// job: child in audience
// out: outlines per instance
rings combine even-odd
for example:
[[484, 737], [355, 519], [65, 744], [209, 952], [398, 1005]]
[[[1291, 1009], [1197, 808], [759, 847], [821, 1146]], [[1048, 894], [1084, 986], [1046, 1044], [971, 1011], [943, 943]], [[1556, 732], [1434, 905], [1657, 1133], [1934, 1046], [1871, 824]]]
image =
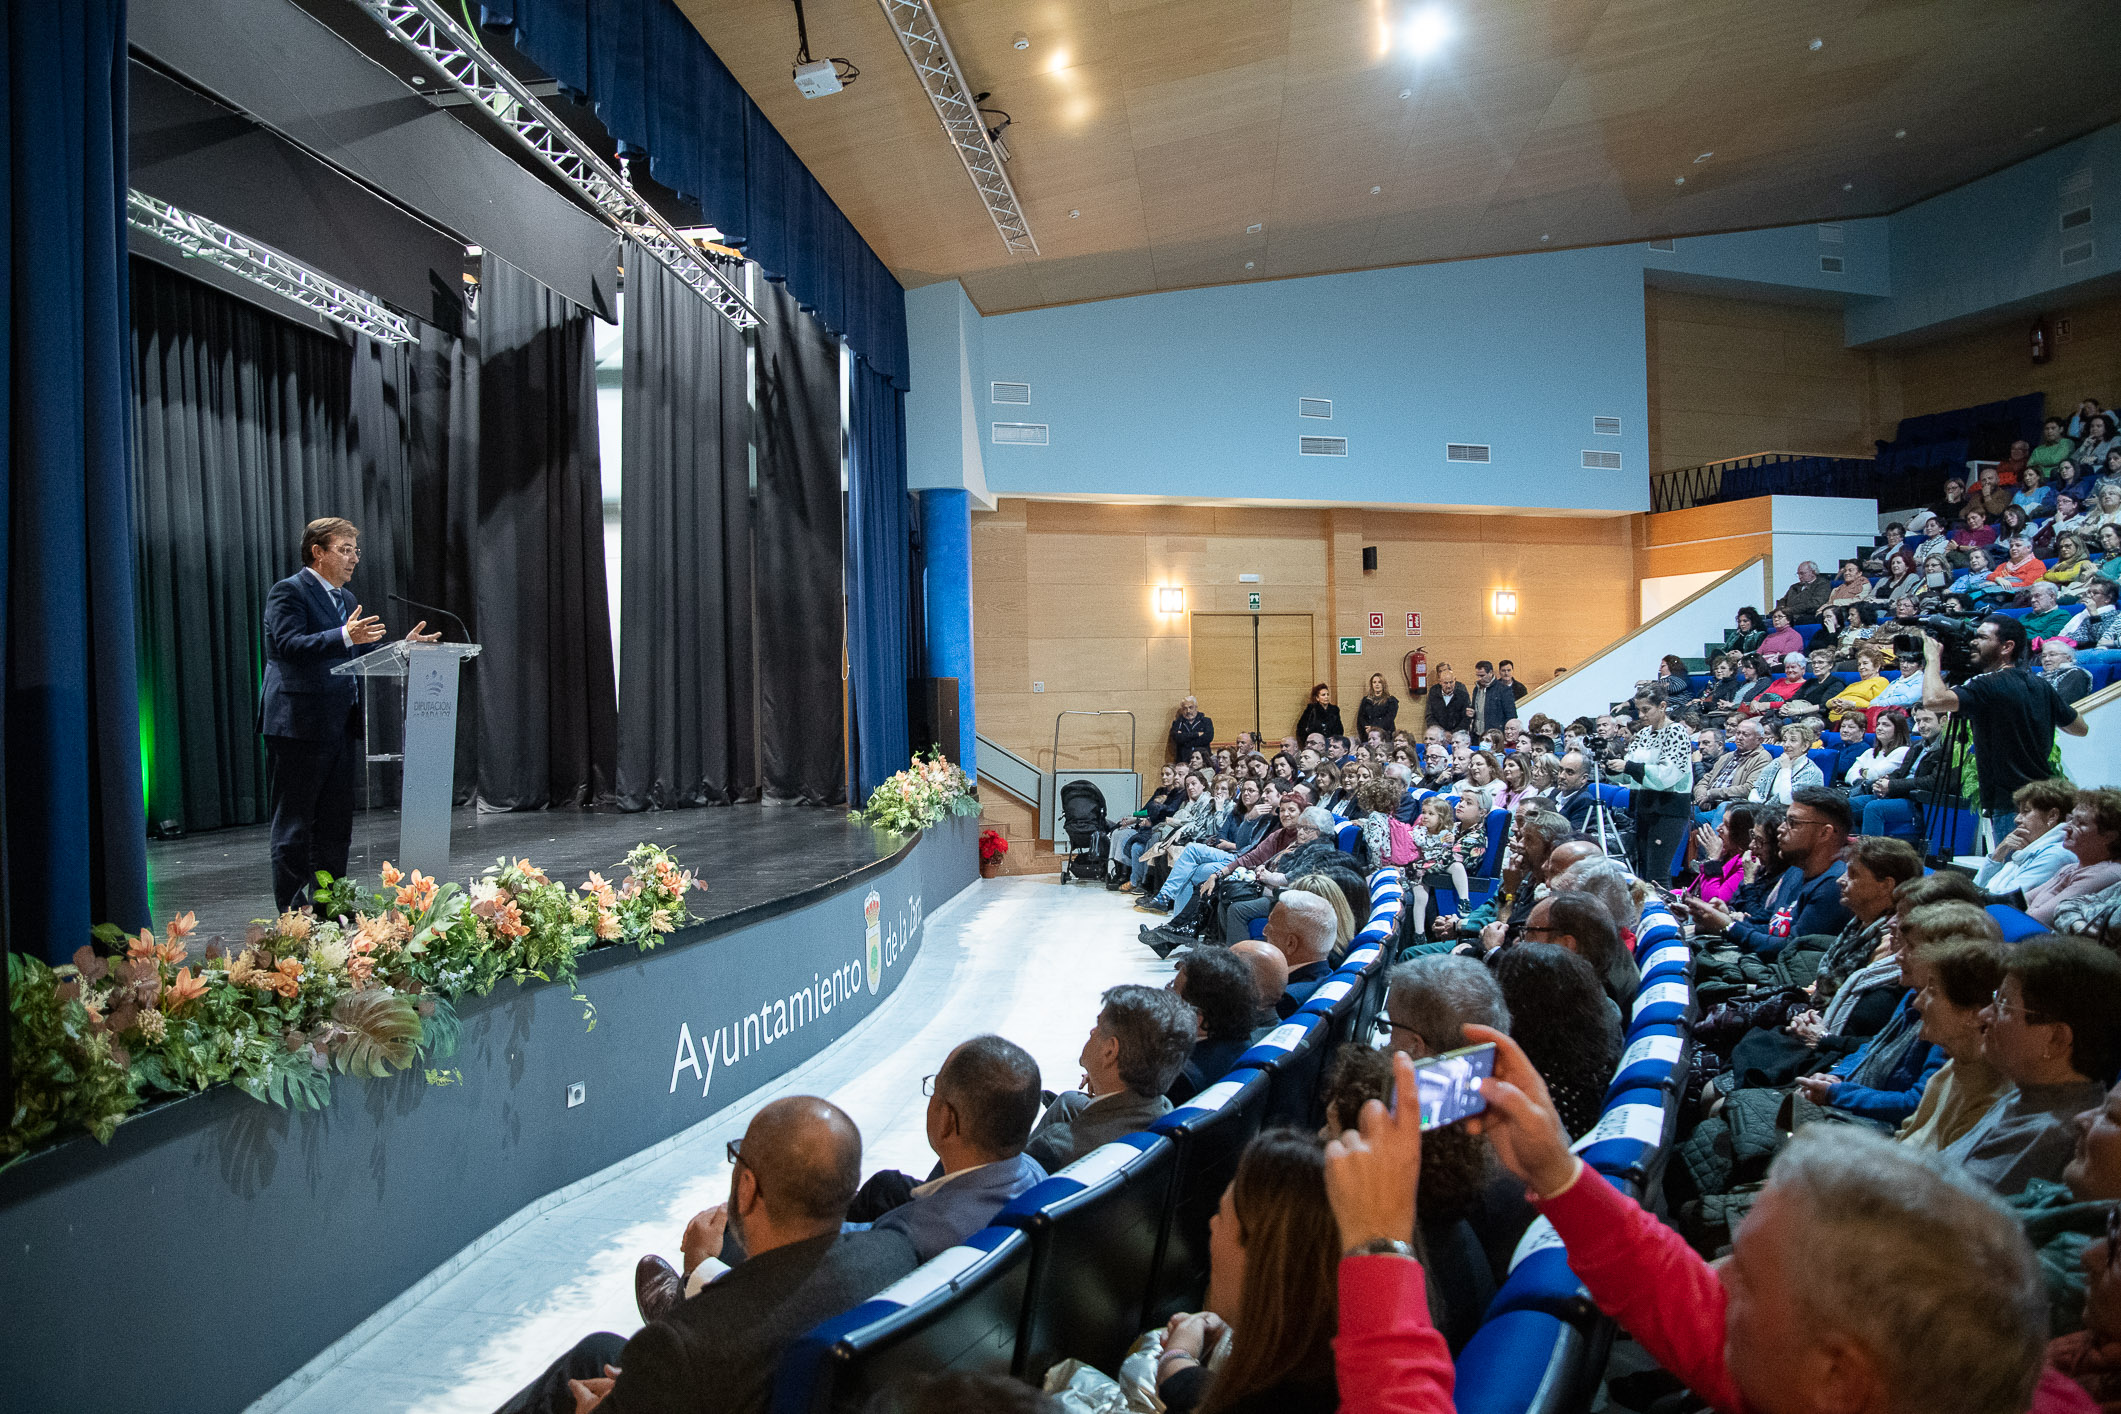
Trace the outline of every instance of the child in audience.
[[1423, 801], [1414, 834], [1415, 857], [1408, 870], [1412, 903], [1411, 917], [1426, 925], [1428, 905], [1433, 891], [1447, 885], [1456, 891], [1462, 907], [1469, 891], [1468, 875], [1457, 851], [1458, 836], [1454, 828], [1451, 807], [1443, 796], [1432, 796]]
[[[1470, 794], [1462, 794], [1453, 813], [1456, 826], [1453, 832], [1452, 853], [1461, 871], [1467, 879], [1480, 876], [1487, 846], [1487, 809], [1483, 808], [1478, 798]], [[1510, 809], [1510, 805], [1493, 808]]]

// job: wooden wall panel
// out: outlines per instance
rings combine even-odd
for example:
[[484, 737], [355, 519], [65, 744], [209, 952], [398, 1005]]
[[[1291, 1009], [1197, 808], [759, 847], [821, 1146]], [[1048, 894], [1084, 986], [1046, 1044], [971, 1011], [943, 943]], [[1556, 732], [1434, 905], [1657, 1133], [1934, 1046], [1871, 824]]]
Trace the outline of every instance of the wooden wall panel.
[[1889, 437], [1902, 408], [1898, 364], [1892, 354], [1845, 348], [1840, 310], [1676, 292], [1652, 287], [1645, 290], [1651, 464], [1655, 470], [1668, 470], [1755, 452], [1775, 450], [1870, 455], [1874, 439]]
[[[2121, 395], [2121, 296], [2059, 306], [2048, 313], [2050, 329], [2056, 336], [2050, 361], [2043, 365], [2031, 364], [2029, 344], [2030, 316], [2016, 317], [2004, 323], [1897, 352], [1907, 416], [1944, 411], [2032, 392], [2045, 392], [2049, 411], [2071, 412], [2083, 397], [2094, 397], [2110, 408]], [[2067, 343], [2059, 339], [2060, 323], [2066, 319], [2070, 327]]]
[[[1349, 718], [1370, 672], [1381, 670], [1404, 700], [1401, 658], [1416, 645], [1469, 671], [1476, 658], [1514, 658], [1521, 678], [1536, 682], [1635, 625], [1637, 518], [1565, 518], [1032, 502], [1012, 498], [972, 519], [977, 703], [980, 732], [1046, 768], [1052, 764], [1055, 714], [1067, 709], [1136, 711], [1143, 765], [1163, 760], [1168, 721], [1191, 678], [1191, 615], [1248, 612], [1248, 595], [1261, 594], [1261, 614], [1310, 615], [1310, 662], [1287, 661], [1289, 680], [1332, 682]], [[1062, 758], [1070, 764], [1125, 764], [1125, 719], [1069, 719], [1063, 731]], [[1265, 730], [1288, 731], [1302, 705], [1299, 688], [1288, 702], [1269, 707]], [[1157, 614], [1153, 591], [1164, 584], [1185, 589], [1185, 615]], [[1491, 595], [1504, 588], [1518, 592], [1521, 611], [1508, 622], [1492, 615]], [[1341, 659], [1334, 640], [1344, 633], [1362, 638], [1364, 653]], [[1367, 575], [1360, 568], [1362, 546], [1378, 546], [1380, 569]], [[1424, 615], [1423, 636], [1409, 639], [1404, 617], [1412, 609]], [[1385, 613], [1386, 634], [1369, 637], [1367, 615]], [[1420, 713], [1403, 711], [1402, 721], [1418, 727]]]

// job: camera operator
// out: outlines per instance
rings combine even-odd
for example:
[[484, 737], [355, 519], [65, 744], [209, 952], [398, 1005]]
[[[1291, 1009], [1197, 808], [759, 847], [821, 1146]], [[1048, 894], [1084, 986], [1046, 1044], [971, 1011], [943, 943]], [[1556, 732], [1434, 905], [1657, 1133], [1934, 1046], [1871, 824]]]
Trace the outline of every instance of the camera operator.
[[2014, 828], [2016, 817], [2013, 795], [2021, 785], [2050, 778], [2056, 728], [2077, 736], [2087, 735], [2086, 725], [2048, 682], [2028, 672], [2029, 642], [2025, 627], [2015, 618], [1993, 614], [1981, 618], [1967, 648], [1972, 673], [1955, 686], [1947, 684], [1935, 621], [1926, 621], [1923, 633], [1923, 706], [1938, 713], [1955, 712], [1971, 726], [1981, 813], [1988, 819], [1994, 837], [2000, 840]]

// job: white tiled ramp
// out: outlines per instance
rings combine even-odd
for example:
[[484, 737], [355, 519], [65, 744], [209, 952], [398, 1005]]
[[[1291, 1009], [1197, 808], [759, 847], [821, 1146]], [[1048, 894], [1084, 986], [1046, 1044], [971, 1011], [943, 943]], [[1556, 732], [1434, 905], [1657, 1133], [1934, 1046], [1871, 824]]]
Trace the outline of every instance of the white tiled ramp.
[[893, 996], [855, 1031], [771, 1088], [707, 1120], [657, 1149], [585, 1181], [456, 1258], [387, 1311], [253, 1406], [252, 1413], [487, 1414], [582, 1335], [599, 1329], [630, 1333], [640, 1325], [632, 1293], [633, 1264], [648, 1250], [675, 1257], [678, 1234], [691, 1214], [727, 1196], [725, 1142], [740, 1135], [757, 1107], [782, 1094], [821, 1093], [847, 1109], [863, 1130], [865, 1173], [891, 1166], [923, 1175], [934, 1161], [925, 1144], [921, 1082], [959, 1041], [987, 1030], [1008, 1036], [1037, 1057], [1048, 1089], [1070, 1089], [1079, 1078], [1078, 1056], [1104, 988], [1128, 981], [1163, 985], [1173, 970], [1135, 940], [1139, 925], [1161, 921], [1098, 887], [1060, 886], [1048, 876], [981, 880], [929, 918], [923, 950]]

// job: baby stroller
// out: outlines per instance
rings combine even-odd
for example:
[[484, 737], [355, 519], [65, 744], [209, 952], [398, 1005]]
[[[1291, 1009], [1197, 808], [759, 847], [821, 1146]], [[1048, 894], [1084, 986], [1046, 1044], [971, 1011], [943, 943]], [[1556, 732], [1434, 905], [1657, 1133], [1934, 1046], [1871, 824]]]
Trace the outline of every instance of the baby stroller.
[[1072, 879], [1101, 880], [1106, 870], [1112, 826], [1106, 816], [1106, 801], [1101, 791], [1091, 782], [1076, 780], [1061, 787], [1060, 798], [1062, 822], [1067, 838], [1068, 852], [1059, 880], [1063, 886]]

